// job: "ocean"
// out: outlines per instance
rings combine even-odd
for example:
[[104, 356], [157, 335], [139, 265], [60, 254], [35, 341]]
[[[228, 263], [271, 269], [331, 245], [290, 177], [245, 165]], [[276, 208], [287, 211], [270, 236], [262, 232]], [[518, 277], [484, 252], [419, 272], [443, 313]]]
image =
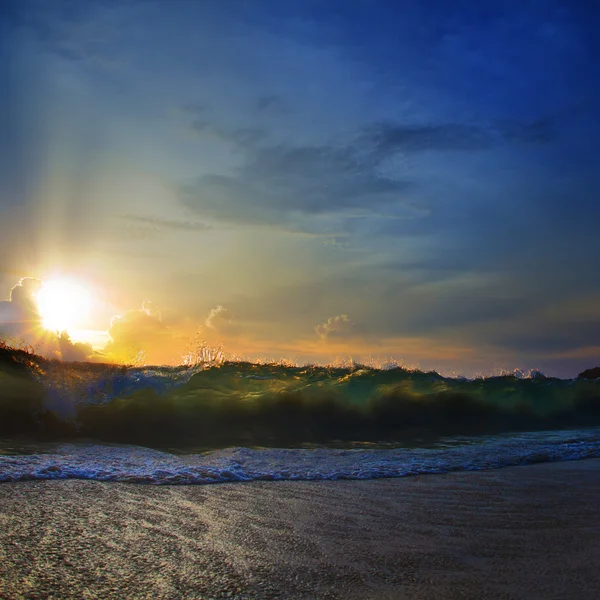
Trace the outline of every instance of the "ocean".
[[21, 351], [0, 348], [0, 481], [70, 478], [158, 484], [196, 484], [261, 480], [309, 480], [370, 479], [456, 471], [493, 469], [505, 466], [600, 457], [600, 383], [596, 380], [563, 380], [534, 373], [530, 376], [512, 375], [466, 379], [401, 368], [379, 369], [356, 366], [349, 368], [227, 362], [217, 366], [136, 367], [50, 361]]

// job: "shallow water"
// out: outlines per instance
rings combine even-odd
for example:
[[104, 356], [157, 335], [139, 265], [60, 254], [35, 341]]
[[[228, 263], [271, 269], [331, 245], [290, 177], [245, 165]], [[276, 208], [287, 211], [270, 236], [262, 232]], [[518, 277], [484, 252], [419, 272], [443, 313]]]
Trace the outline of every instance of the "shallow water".
[[35, 452], [35, 443], [26, 448], [28, 453], [0, 455], [0, 481], [11, 481], [66, 478], [158, 484], [198, 484], [260, 480], [313, 480], [368, 479], [473, 470], [484, 470], [517, 465], [600, 457], [600, 427], [585, 430], [551, 431], [444, 439], [430, 447], [364, 448], [230, 448], [201, 453], [176, 454], [138, 446], [111, 445], [83, 442], [43, 446], [43, 452]]

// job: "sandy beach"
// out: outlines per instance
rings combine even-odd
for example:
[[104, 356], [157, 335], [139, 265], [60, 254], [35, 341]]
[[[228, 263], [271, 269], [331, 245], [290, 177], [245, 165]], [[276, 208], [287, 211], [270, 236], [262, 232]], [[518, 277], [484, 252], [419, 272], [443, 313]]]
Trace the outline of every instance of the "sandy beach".
[[313, 599], [330, 598], [415, 599], [428, 598], [579, 599], [596, 597], [600, 586], [600, 459], [501, 469], [494, 471], [368, 481], [310, 482], [266, 482], [166, 487], [73, 480], [0, 484], [0, 598], [29, 598], [182, 598]]

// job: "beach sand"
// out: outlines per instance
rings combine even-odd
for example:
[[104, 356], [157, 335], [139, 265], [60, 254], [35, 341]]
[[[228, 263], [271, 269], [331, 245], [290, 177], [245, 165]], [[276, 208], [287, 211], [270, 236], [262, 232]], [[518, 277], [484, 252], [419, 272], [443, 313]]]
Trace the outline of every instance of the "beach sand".
[[588, 599], [600, 597], [600, 459], [575, 462], [516, 467], [492, 471], [368, 481], [310, 482], [265, 482], [169, 487], [73, 480], [0, 484], [0, 598], [160, 598], [403, 599]]

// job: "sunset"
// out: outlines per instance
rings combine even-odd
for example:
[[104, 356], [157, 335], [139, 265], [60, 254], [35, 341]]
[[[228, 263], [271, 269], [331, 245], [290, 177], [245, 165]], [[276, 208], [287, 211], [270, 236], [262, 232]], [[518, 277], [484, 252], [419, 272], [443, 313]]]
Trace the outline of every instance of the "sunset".
[[[162, 2], [3, 2], [2, 43], [4, 78], [0, 226], [0, 294], [5, 300], [22, 277], [44, 278], [53, 273], [101, 292], [101, 304], [90, 317], [90, 329], [108, 331], [113, 316], [137, 310], [148, 300], [161, 311], [162, 323], [178, 342], [191, 339], [217, 306], [224, 307], [237, 335], [226, 322], [218, 338], [230, 354], [326, 364], [339, 358], [394, 360], [413, 366], [469, 376], [535, 368], [552, 375], [570, 378], [599, 359], [595, 221], [597, 217], [597, 84], [594, 42], [587, 36], [596, 16], [561, 2], [538, 6], [449, 10], [445, 2], [389, 4], [372, 11], [362, 4], [275, 2], [180, 2], [173, 12]], [[177, 343], [169, 341], [169, 354], [152, 346], [143, 348], [151, 362], [177, 363]], [[339, 315], [347, 315], [349, 325], [336, 329]], [[325, 337], [315, 329], [334, 323]]]
[[[328, 598], [592, 598], [600, 585], [600, 536], [590, 534], [580, 546], [568, 546], [598, 514], [600, 439], [600, 164], [600, 3], [573, 0], [0, 0], [0, 507], [0, 598]], [[45, 510], [57, 533], [42, 535]], [[99, 549], [92, 563], [87, 546]], [[58, 563], [54, 556], [80, 557]]]

